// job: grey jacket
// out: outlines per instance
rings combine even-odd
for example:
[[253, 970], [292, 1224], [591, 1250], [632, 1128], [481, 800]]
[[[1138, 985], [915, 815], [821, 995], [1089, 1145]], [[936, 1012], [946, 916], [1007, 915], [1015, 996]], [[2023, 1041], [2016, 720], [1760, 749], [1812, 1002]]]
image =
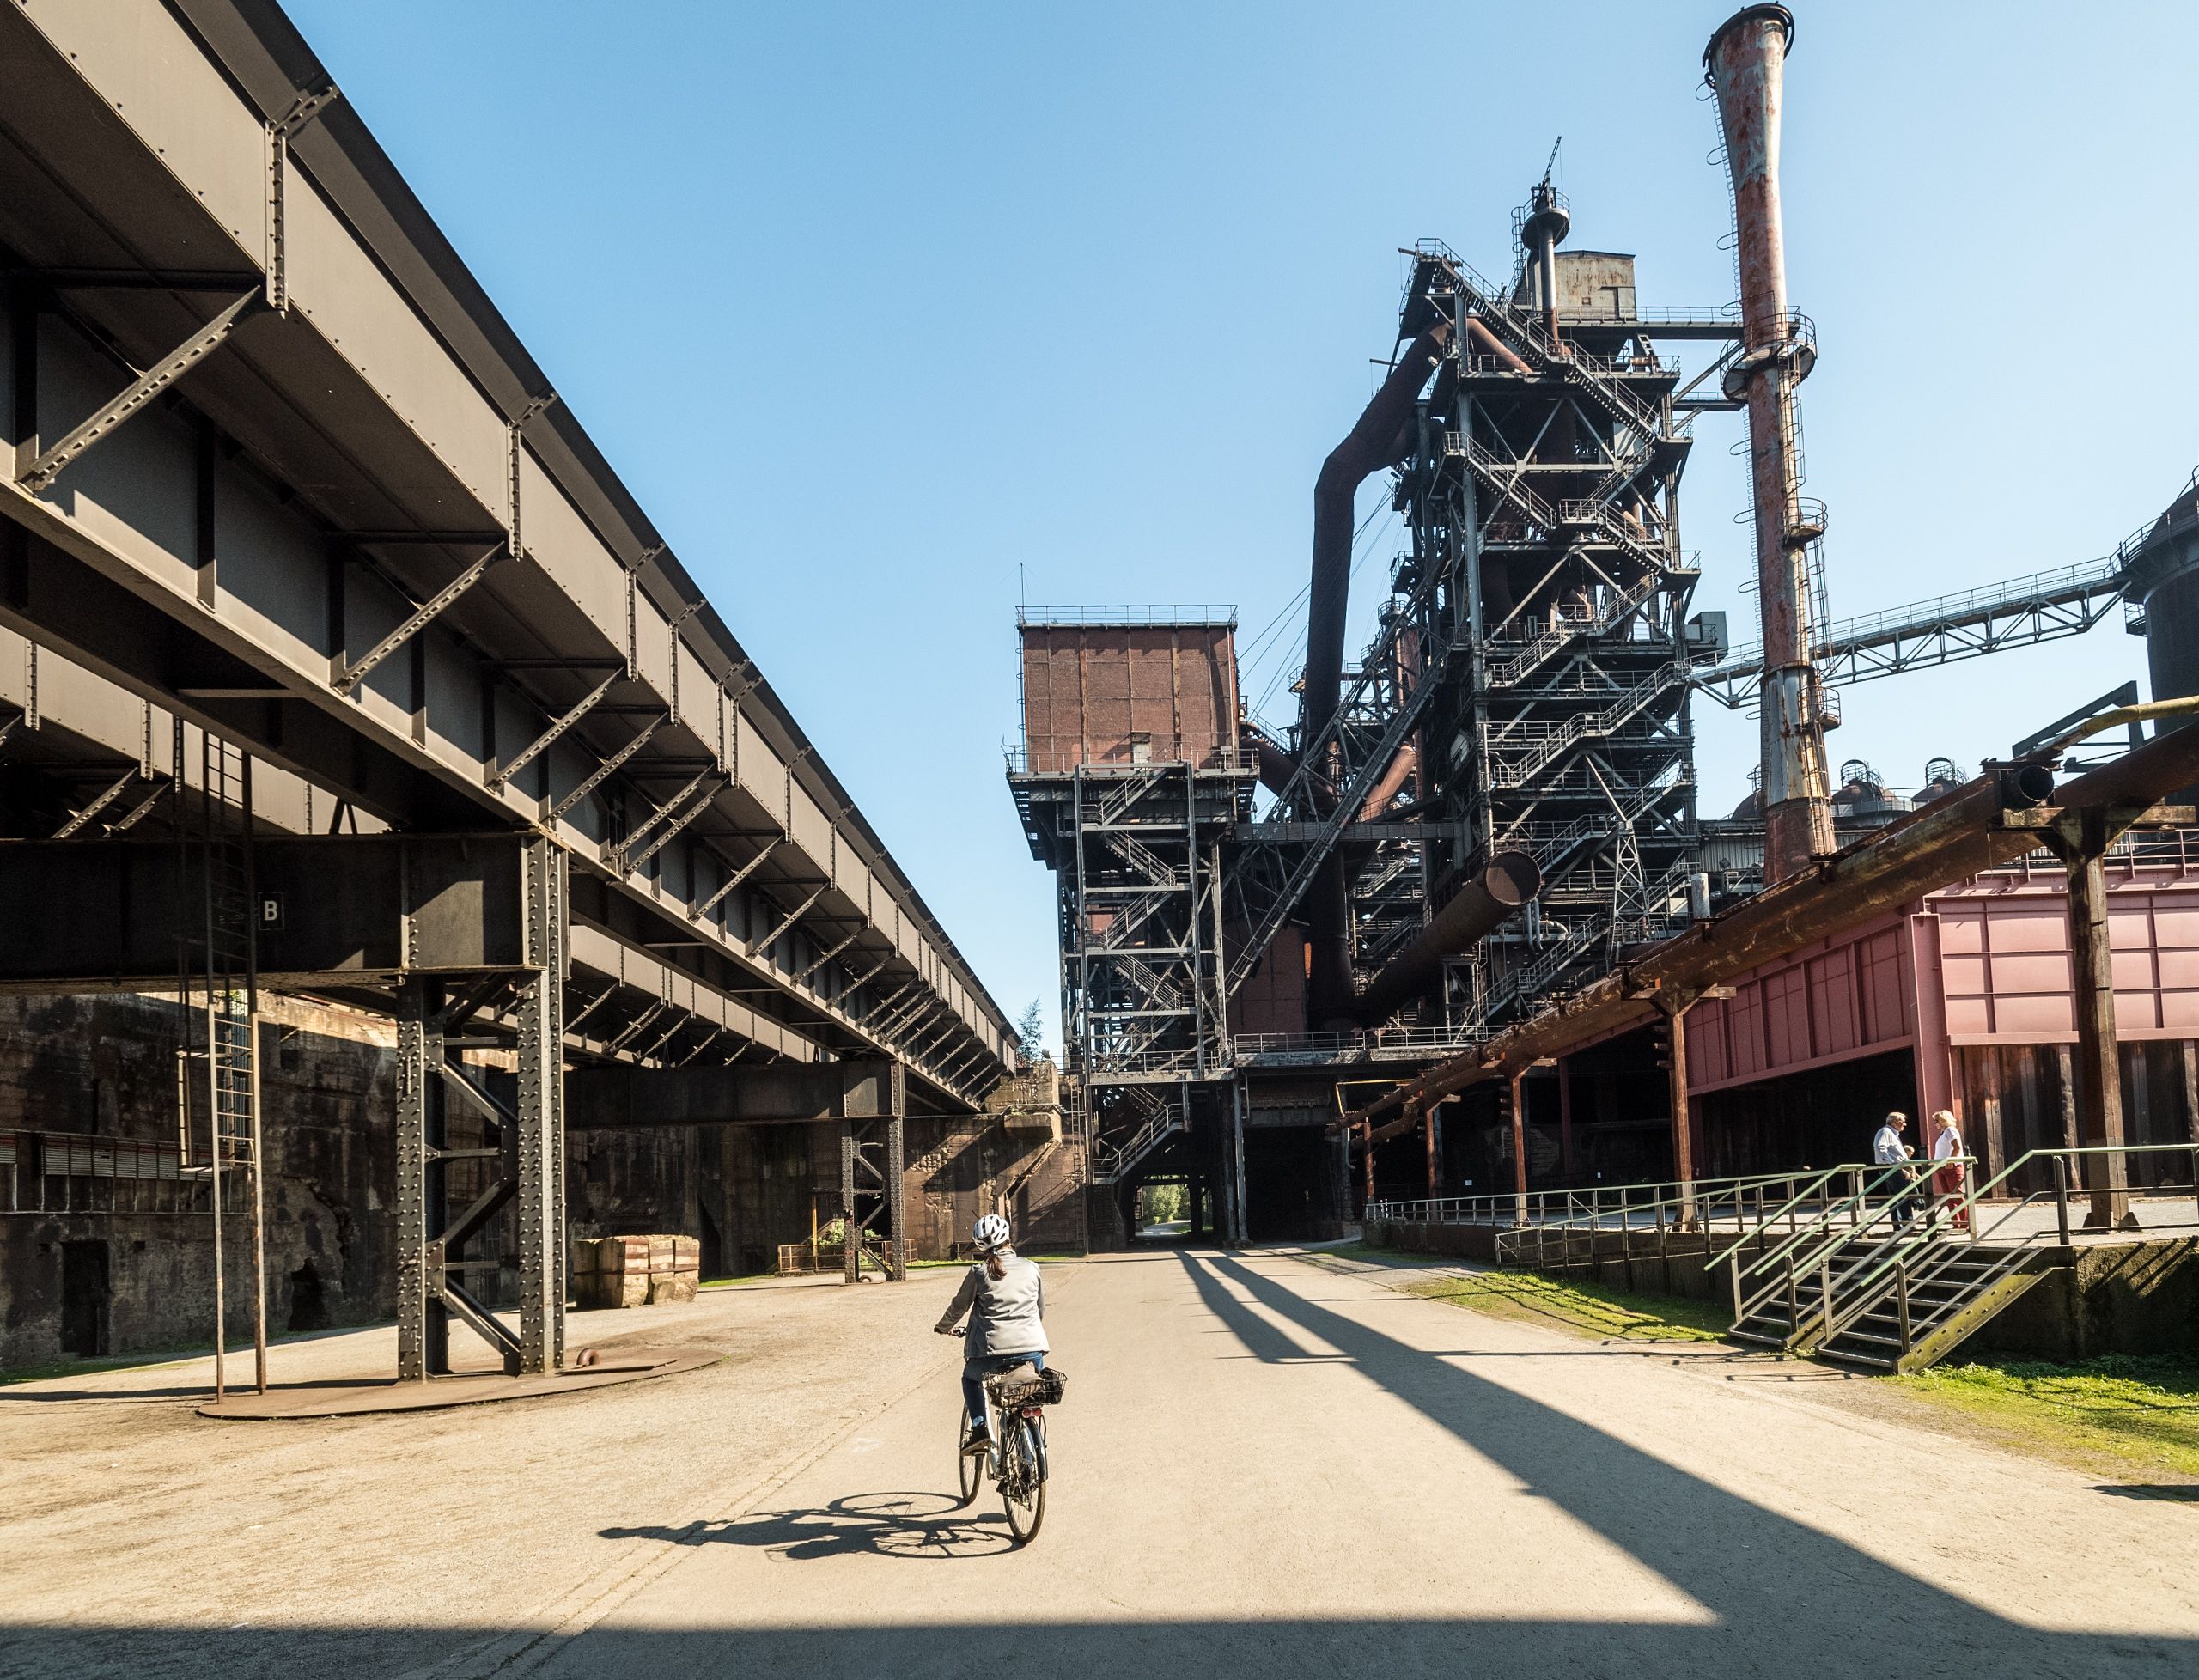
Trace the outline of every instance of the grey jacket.
[[936, 1327], [941, 1332], [951, 1330], [968, 1311], [972, 1320], [965, 1344], [965, 1360], [1014, 1354], [1045, 1353], [1050, 1349], [1043, 1323], [1043, 1287], [1038, 1266], [1008, 1250], [1002, 1251], [1004, 1276], [996, 1281], [982, 1262], [972, 1265]]

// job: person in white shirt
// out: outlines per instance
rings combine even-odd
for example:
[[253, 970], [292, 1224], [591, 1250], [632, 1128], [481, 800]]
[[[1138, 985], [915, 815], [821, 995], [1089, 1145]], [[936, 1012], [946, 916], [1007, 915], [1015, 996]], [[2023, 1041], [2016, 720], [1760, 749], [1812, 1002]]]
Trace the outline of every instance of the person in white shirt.
[[1952, 1112], [1941, 1109], [1932, 1116], [1935, 1129], [1931, 1153], [1934, 1163], [1946, 1163], [1934, 1167], [1932, 1186], [1937, 1209], [1950, 1218], [1955, 1229], [1968, 1230], [1970, 1223], [1969, 1208], [1963, 1200], [1965, 1180], [1965, 1146]]
[[[1889, 1111], [1873, 1141], [1873, 1162], [1882, 1168], [1901, 1166], [1912, 1159], [1913, 1152], [1902, 1138], [1909, 1117], [1901, 1111]], [[1891, 1193], [1891, 1207], [1892, 1227], [1897, 1233], [1906, 1229], [1912, 1217], [1913, 1203], [1908, 1191], [1912, 1181], [1909, 1173], [1881, 1173], [1878, 1176]]]

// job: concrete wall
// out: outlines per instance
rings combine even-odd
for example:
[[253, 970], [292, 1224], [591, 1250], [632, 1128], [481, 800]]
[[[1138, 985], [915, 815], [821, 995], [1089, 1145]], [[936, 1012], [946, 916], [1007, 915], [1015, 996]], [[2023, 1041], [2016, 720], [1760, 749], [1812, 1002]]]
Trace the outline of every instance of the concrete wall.
[[[262, 1030], [263, 1112], [269, 1164], [265, 1199], [269, 1324], [276, 1330], [372, 1321], [393, 1312], [393, 1046], [387, 1024], [334, 1011], [273, 1002]], [[42, 1363], [61, 1357], [62, 1279], [65, 1243], [104, 1243], [107, 1254], [107, 1350], [119, 1352], [209, 1341], [213, 1317], [212, 1230], [204, 1189], [191, 1189], [188, 1212], [0, 1213], [0, 1367]], [[176, 1135], [175, 1009], [172, 1001], [123, 995], [0, 998], [0, 1129], [172, 1141]], [[241, 1219], [228, 1227], [229, 1334], [248, 1338], [251, 1316], [239, 1282], [248, 1276], [249, 1254]]]
[[1007, 1213], [1024, 1249], [1083, 1251], [1087, 1247], [1084, 1141], [1009, 1131], [999, 1120], [979, 1116], [964, 1119], [915, 1119], [907, 1123], [905, 1201], [917, 1258], [950, 1258], [955, 1245], [967, 1245], [971, 1228], [978, 1214], [997, 1209]]
[[2042, 1281], [1954, 1355], [1958, 1360], [1980, 1349], [2062, 1360], [2107, 1354], [2199, 1354], [2199, 1239], [2146, 1243], [2088, 1245], [2062, 1251]]

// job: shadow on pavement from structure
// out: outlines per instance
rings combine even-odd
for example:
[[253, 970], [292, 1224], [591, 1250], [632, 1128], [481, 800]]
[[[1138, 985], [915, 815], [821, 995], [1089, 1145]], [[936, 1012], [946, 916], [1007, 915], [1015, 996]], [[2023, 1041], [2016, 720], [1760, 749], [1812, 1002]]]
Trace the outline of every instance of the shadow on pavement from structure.
[[2199, 1671], [2199, 1640], [2140, 1634], [2066, 1633], [2025, 1626], [1970, 1603], [1805, 1522], [1715, 1486], [1599, 1428], [1314, 1302], [1238, 1260], [1184, 1258], [1202, 1299], [1237, 1330], [1249, 1350], [1301, 1354], [1226, 1286], [1233, 1281], [1260, 1306], [1354, 1359], [1366, 1377], [1648, 1567], [1717, 1616], [1717, 1630], [1642, 1630], [1648, 1640], [1692, 1644], [1698, 1659], [1732, 1662], [1739, 1649], [1788, 1656], [1771, 1669], [1788, 1673], [1798, 1653], [1811, 1653], [1801, 1668], [1830, 1674], [1938, 1672], [1946, 1659], [2020, 1674]]
[[1014, 1549], [1014, 1540], [1000, 1512], [986, 1517], [957, 1503], [953, 1495], [935, 1493], [895, 1492], [851, 1495], [819, 1507], [760, 1512], [675, 1528], [659, 1526], [612, 1527], [599, 1531], [606, 1539], [649, 1539], [684, 1546], [733, 1544], [769, 1550], [783, 1559], [799, 1561], [862, 1555], [910, 1559], [948, 1560], [986, 1556]]
[[[182, 1399], [210, 1401], [215, 1394], [212, 1383], [205, 1382], [173, 1386], [54, 1390], [40, 1388], [30, 1392], [0, 1386], [0, 1411], [13, 1404], [69, 1402], [113, 1404]], [[388, 1387], [393, 1380], [389, 1376], [269, 1384], [269, 1392], [312, 1389]], [[250, 1383], [229, 1385], [231, 1396], [250, 1391]]]
[[2095, 1484], [2090, 1490], [2123, 1499], [2199, 1504], [2199, 1484]]

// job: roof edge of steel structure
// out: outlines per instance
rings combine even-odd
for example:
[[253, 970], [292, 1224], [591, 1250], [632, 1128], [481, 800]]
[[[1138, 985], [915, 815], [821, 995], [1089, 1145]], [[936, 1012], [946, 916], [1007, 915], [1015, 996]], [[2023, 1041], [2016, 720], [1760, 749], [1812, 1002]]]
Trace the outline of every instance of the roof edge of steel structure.
[[[292, 151], [469, 375], [511, 417], [553, 390], [553, 385], [356, 112], [339, 99], [290, 142]], [[734, 634], [675, 556], [567, 405], [556, 402], [534, 420], [529, 437], [550, 477], [611, 544], [624, 536], [626, 558], [657, 608], [673, 618], [700, 600], [692, 616], [724, 666], [711, 674], [722, 682], [755, 667]], [[269, 121], [280, 121], [302, 96], [326, 90], [334, 81], [294, 23], [272, 0], [168, 0], [237, 89]], [[1012, 1024], [769, 684], [760, 674], [751, 690], [797, 769], [806, 758], [813, 784], [874, 854], [875, 862], [958, 969], [958, 976], [1003, 1035], [1012, 1035]]]

